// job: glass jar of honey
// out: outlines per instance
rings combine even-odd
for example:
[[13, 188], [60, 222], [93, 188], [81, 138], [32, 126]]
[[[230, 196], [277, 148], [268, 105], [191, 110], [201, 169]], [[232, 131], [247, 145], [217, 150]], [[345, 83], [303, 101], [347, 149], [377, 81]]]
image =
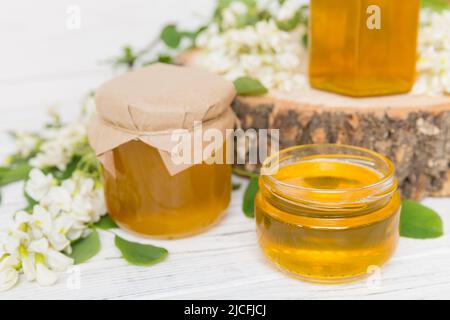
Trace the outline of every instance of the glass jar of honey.
[[399, 236], [399, 219], [401, 203], [397, 187], [393, 164], [385, 157], [375, 152], [362, 148], [340, 145], [304, 145], [286, 149], [268, 158], [264, 163], [262, 169], [266, 174], [260, 177], [260, 189], [255, 200], [255, 213], [259, 243], [265, 255], [279, 268], [301, 279], [318, 282], [341, 282], [355, 279], [370, 273], [373, 268], [382, 266], [393, 255]]
[[[230, 106], [235, 94], [233, 85], [220, 77], [201, 69], [156, 64], [126, 74], [109, 81], [96, 91], [96, 106], [98, 113], [90, 127], [89, 140], [103, 166], [105, 199], [109, 214], [121, 228], [146, 236], [164, 238], [177, 238], [191, 235], [207, 229], [223, 216], [230, 201], [231, 187], [231, 169], [227, 161], [226, 130], [234, 128], [235, 116]], [[206, 134], [210, 129], [224, 139], [208, 145], [203, 139], [202, 133]], [[182, 148], [182, 161], [178, 160], [180, 144]], [[193, 156], [199, 151], [200, 157]]]
[[131, 141], [116, 148], [112, 151], [115, 164], [115, 176], [104, 170], [104, 183], [106, 204], [111, 217], [123, 228], [145, 235], [167, 238], [188, 236], [199, 232], [213, 225], [225, 212], [230, 200], [231, 184], [231, 169], [229, 164], [197, 164], [172, 176], [166, 169], [157, 149], [139, 141]]
[[373, 96], [402, 93], [410, 91], [415, 81], [415, 76], [417, 36], [419, 20], [420, 0], [311, 0], [310, 29], [310, 50], [309, 75], [311, 87], [352, 96]]

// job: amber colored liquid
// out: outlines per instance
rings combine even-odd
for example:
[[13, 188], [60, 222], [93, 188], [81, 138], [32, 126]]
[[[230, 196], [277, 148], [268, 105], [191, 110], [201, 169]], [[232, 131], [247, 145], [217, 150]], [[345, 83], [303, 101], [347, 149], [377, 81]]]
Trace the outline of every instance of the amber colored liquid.
[[[326, 212], [316, 208], [283, 205], [277, 197], [270, 198], [267, 190], [262, 186], [256, 198], [255, 208], [258, 237], [264, 254], [280, 268], [303, 279], [321, 282], [339, 282], [360, 277], [370, 272], [369, 266], [382, 266], [394, 252], [399, 236], [399, 221], [400, 199], [397, 191], [393, 196], [378, 203], [373, 203], [363, 209], [357, 206], [353, 208], [336, 208], [334, 212]], [[362, 187], [380, 180], [379, 174], [371, 169], [346, 162], [328, 161], [321, 160], [301, 162], [281, 168], [275, 177], [281, 181], [295, 185], [325, 191], [321, 194], [319, 190], [312, 200], [327, 199], [326, 190], [354, 188]], [[345, 202], [352, 202], [351, 195], [346, 194]]]
[[116, 170], [115, 178], [105, 171], [104, 178], [105, 195], [107, 207], [111, 216], [121, 227], [140, 234], [163, 238], [182, 237], [197, 233], [209, 227], [220, 218], [229, 204], [231, 191], [231, 169], [229, 165], [223, 164], [203, 164], [195, 165], [173, 176], [169, 174], [157, 150], [138, 141], [131, 141], [113, 150], [114, 161]]
[[[407, 92], [411, 90], [415, 80], [416, 50], [420, 0], [311, 0], [310, 56], [309, 75], [311, 85], [316, 88], [354, 96], [372, 96]], [[381, 29], [369, 29], [366, 24], [372, 13], [367, 13], [367, 8], [371, 5], [378, 5], [381, 10]]]

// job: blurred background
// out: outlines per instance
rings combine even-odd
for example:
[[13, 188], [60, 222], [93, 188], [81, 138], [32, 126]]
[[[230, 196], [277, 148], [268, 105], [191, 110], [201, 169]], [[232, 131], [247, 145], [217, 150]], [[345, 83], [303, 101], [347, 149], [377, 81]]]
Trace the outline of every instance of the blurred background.
[[51, 106], [58, 106], [64, 117], [69, 117], [79, 112], [80, 104], [85, 94], [113, 75], [114, 71], [108, 60], [118, 56], [124, 45], [140, 48], [146, 45], [159, 35], [161, 27], [168, 22], [176, 22], [185, 27], [196, 26], [208, 18], [215, 4], [215, 0], [191, 0], [187, 1], [173, 0], [70, 0], [17, 0], [13, 1], [3, 1], [0, 12], [0, 37], [1, 41], [0, 70], [0, 137], [0, 157], [8, 152], [9, 146], [5, 146], [3, 131], [10, 129], [38, 129], [46, 118], [46, 110]]

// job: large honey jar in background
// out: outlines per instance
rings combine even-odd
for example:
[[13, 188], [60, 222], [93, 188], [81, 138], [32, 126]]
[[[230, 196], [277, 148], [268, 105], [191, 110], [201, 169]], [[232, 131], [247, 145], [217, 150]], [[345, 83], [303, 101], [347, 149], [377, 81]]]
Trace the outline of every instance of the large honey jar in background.
[[[209, 129], [217, 130], [225, 136], [225, 130], [234, 128], [235, 116], [230, 107], [235, 94], [233, 85], [219, 77], [199, 69], [157, 64], [121, 76], [108, 82], [96, 91], [96, 105], [98, 113], [90, 128], [89, 139], [103, 165], [105, 198], [109, 214], [122, 228], [144, 235], [162, 238], [182, 237], [197, 233], [209, 227], [223, 215], [230, 201], [231, 185], [231, 169], [225, 160], [225, 141], [217, 148], [211, 151], [211, 157], [220, 154], [224, 157], [223, 161], [208, 161], [204, 158], [180, 163], [173, 161], [172, 156], [173, 148], [181, 142], [174, 140], [173, 132], [179, 131], [187, 135], [189, 143], [196, 143], [192, 140], [194, 128], [201, 124], [203, 132]], [[184, 152], [191, 151], [191, 144]]]
[[309, 74], [311, 87], [352, 96], [371, 96], [402, 93], [410, 91], [415, 81], [416, 49], [420, 4], [420, 0], [311, 0], [310, 31], [310, 57]]

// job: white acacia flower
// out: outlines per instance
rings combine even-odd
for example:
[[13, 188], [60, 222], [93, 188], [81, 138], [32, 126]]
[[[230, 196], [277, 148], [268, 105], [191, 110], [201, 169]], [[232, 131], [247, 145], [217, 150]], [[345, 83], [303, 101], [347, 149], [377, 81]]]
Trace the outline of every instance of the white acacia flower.
[[89, 194], [90, 193], [94, 190], [95, 183], [93, 179], [89, 178], [79, 179], [79, 194], [84, 196]]
[[7, 254], [3, 254], [0, 258], [0, 271], [4, 269], [9, 267], [13, 267], [14, 269], [18, 269], [20, 265], [20, 260], [16, 257], [18, 256]]
[[18, 270], [20, 267], [20, 263], [19, 259], [15, 256], [7, 254], [3, 254], [5, 255], [0, 256], [0, 292], [5, 291], [10, 289], [18, 282], [19, 278], [19, 274]]
[[[82, 236], [84, 231], [86, 228], [86, 227], [85, 223], [78, 221], [75, 220], [75, 221], [65, 235], [66, 236], [68, 240], [73, 241], [78, 239]], [[71, 252], [70, 247], [70, 246], [63, 249], [69, 252], [70, 253]]]
[[92, 217], [91, 222], [95, 222], [94, 223], [99, 221], [101, 217], [107, 214], [106, 202], [105, 202], [103, 189], [96, 189], [91, 195], [91, 199], [90, 197], [92, 208]]
[[[28, 251], [36, 254], [40, 254], [44, 257], [47, 264], [52, 270], [60, 272], [65, 270], [73, 264], [73, 260], [60, 252], [60, 250], [56, 250], [50, 247], [49, 241], [45, 238], [40, 238], [42, 239], [31, 241], [28, 247]], [[36, 263], [38, 263], [38, 259], [36, 259]]]
[[68, 211], [71, 209], [72, 201], [71, 195], [64, 187], [59, 186], [55, 187], [52, 187], [49, 191], [41, 200], [40, 205], [47, 209], [52, 215], [54, 217], [62, 211]]
[[27, 212], [23, 211], [19, 211], [14, 214], [14, 222], [17, 228], [19, 228], [24, 224], [26, 224], [32, 220], [31, 215]]
[[44, 254], [48, 251], [49, 247], [49, 244], [47, 239], [46, 238], [42, 238], [38, 240], [34, 240], [29, 243], [27, 250], [30, 252], [36, 253], [40, 253]]
[[71, 195], [73, 195], [75, 193], [77, 186], [73, 179], [66, 179], [61, 183], [61, 187], [67, 190], [67, 192]]
[[282, 5], [276, 15], [277, 20], [280, 21], [287, 21], [291, 20], [301, 7], [304, 4], [302, 0], [286, 0]]
[[92, 205], [87, 196], [84, 196], [79, 194], [74, 197], [72, 204], [72, 209], [71, 211], [73, 216], [76, 220], [84, 223], [88, 223], [91, 221], [92, 211], [93, 210]]
[[19, 279], [19, 272], [15, 269], [12, 267], [5, 267], [2, 269], [0, 269], [0, 292], [8, 290], [15, 286]]
[[50, 286], [54, 284], [58, 279], [56, 272], [53, 271], [48, 268], [45, 264], [45, 256], [39, 253], [37, 254], [36, 255], [36, 281], [42, 286]]
[[65, 149], [63, 145], [64, 141], [47, 141], [42, 144], [40, 151], [35, 157], [30, 160], [30, 164], [34, 167], [41, 168], [57, 167], [61, 171], [65, 170], [66, 167], [72, 157], [72, 153]]
[[52, 248], [57, 249], [55, 250], [62, 251], [70, 245], [70, 242], [66, 235], [70, 229], [74, 221], [72, 217], [68, 214], [64, 214], [56, 218], [52, 222], [52, 229], [45, 233], [45, 235]]
[[19, 131], [14, 132], [14, 133], [17, 151], [23, 158], [27, 158], [31, 153], [35, 151], [37, 147], [40, 140], [35, 134], [27, 133], [29, 132]]
[[61, 251], [68, 247], [70, 244], [70, 242], [65, 235], [60, 233], [56, 231], [52, 231], [52, 232], [46, 235], [47, 238], [51, 246], [56, 250]]
[[22, 244], [19, 249], [21, 261], [22, 261], [22, 269], [27, 280], [28, 281], [33, 281], [36, 277], [35, 258], [34, 254], [30, 253], [26, 249]]
[[69, 230], [70, 230], [76, 221], [71, 214], [62, 214], [60, 215], [54, 219], [53, 223], [53, 227], [52, 229], [53, 231], [63, 235], [66, 235]]
[[238, 24], [239, 18], [244, 16], [248, 14], [248, 9], [247, 5], [240, 1], [233, 1], [229, 6], [222, 11], [222, 16], [223, 22], [222, 27], [227, 28], [236, 27]]
[[270, 13], [273, 16], [277, 16], [280, 9], [280, 5], [279, 1], [275, 0], [257, 0], [256, 3], [257, 9], [261, 12], [265, 11], [266, 12]]
[[25, 232], [22, 231], [18, 229], [13, 229], [15, 230], [10, 230], [6, 235], [3, 240], [3, 251], [9, 254], [15, 254], [18, 252], [22, 242], [27, 242], [29, 239], [29, 235]]
[[[47, 264], [52, 270], [60, 272], [65, 270], [73, 264], [73, 260], [60, 252], [60, 250], [56, 250], [50, 247], [49, 241], [45, 238], [42, 238], [38, 240], [31, 241], [27, 248], [28, 252], [32, 252], [36, 254], [40, 254], [44, 257]], [[36, 258], [36, 264], [38, 261]]]
[[82, 123], [78, 121], [75, 121], [61, 128], [59, 133], [58, 134], [58, 139], [61, 140], [69, 142], [73, 144], [77, 143], [85, 139], [87, 134], [87, 129], [86, 124]]
[[31, 220], [31, 215], [27, 212], [23, 211], [19, 211], [15, 213], [13, 217], [14, 221], [14, 228], [23, 232], [28, 231], [28, 224]]
[[49, 249], [46, 253], [46, 261], [48, 266], [53, 270], [58, 272], [62, 272], [66, 270], [71, 266], [73, 265], [73, 259], [58, 251], [53, 249]]
[[25, 190], [28, 196], [29, 196], [36, 201], [39, 201], [47, 194], [51, 187], [55, 185], [55, 181], [52, 175], [50, 174], [45, 175], [41, 170], [35, 168], [30, 171], [29, 178], [25, 185]]
[[51, 232], [52, 228], [52, 216], [50, 212], [40, 205], [35, 205], [33, 209], [33, 212], [31, 218], [30, 225], [31, 227], [35, 227], [41, 230], [43, 231], [41, 232], [47, 233]]
[[421, 25], [419, 36], [417, 70], [417, 79], [412, 92], [413, 94], [426, 95], [435, 95], [450, 94], [450, 39], [450, 10], [446, 10], [441, 12], [436, 12], [429, 10], [421, 10]]

